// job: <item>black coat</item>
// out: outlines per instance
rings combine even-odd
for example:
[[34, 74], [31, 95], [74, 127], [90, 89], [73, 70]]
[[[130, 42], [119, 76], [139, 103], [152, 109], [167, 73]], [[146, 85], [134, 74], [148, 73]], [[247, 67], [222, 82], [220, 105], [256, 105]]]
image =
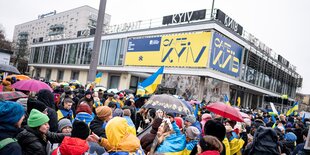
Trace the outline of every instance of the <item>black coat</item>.
[[302, 133], [302, 129], [301, 128], [297, 128], [295, 129], [294, 129], [293, 133], [297, 136], [297, 140], [296, 141], [297, 145], [304, 142]]
[[105, 123], [96, 116], [92, 121], [90, 124], [90, 128], [92, 132], [93, 132], [97, 135], [101, 137], [107, 138], [106, 137], [105, 129], [102, 127], [103, 125]]
[[22, 147], [23, 155], [46, 155], [47, 153], [46, 151], [47, 141], [49, 141], [52, 143], [61, 143], [62, 139], [63, 141], [64, 135], [62, 134], [57, 134], [52, 132], [48, 132], [46, 135], [46, 139], [44, 140], [43, 136], [40, 134], [38, 130], [25, 126], [25, 129], [19, 133], [16, 137], [16, 138], [18, 141], [18, 142]]
[[[2, 124], [0, 124], [0, 141], [6, 138], [15, 138], [16, 134], [18, 134], [19, 130], [13, 126]], [[11, 154], [18, 155], [22, 155], [22, 149], [18, 142], [13, 142], [8, 144], [1, 149], [0, 150], [0, 155], [7, 155]]]
[[150, 132], [150, 133], [147, 134], [142, 137], [140, 141], [141, 145], [141, 146], [145, 152], [146, 155], [149, 151], [150, 151], [154, 140], [157, 134], [157, 131], [156, 131], [152, 128]]
[[48, 108], [47, 112], [48, 112], [47, 116], [48, 116], [50, 120], [49, 119], [49, 123], [48, 121], [50, 127], [49, 131], [53, 132], [57, 132], [58, 130], [58, 118], [57, 114], [55, 110], [51, 108]]

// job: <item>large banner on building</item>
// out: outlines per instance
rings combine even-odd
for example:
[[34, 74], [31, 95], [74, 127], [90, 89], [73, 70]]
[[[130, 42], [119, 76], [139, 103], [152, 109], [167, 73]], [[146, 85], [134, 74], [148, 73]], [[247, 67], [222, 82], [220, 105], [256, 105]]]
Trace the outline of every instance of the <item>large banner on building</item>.
[[238, 77], [241, 68], [241, 64], [242, 52], [243, 48], [238, 44], [219, 33], [218, 32], [214, 32], [211, 52], [210, 63], [210, 68], [217, 70], [226, 74], [232, 75], [233, 76]]
[[125, 62], [125, 65], [136, 66], [162, 66], [185, 67], [206, 67], [209, 53], [211, 37], [211, 32], [196, 32], [198, 33], [184, 34], [173, 34], [165, 36], [156, 37], [134, 38], [128, 40], [128, 44]]

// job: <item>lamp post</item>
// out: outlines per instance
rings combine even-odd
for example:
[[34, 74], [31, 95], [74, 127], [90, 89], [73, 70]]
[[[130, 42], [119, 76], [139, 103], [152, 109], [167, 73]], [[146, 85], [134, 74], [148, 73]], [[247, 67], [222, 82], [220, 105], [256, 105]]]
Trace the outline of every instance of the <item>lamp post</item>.
[[213, 15], [214, 5], [215, 0], [212, 0], [211, 15], [211, 19], [213, 19]]
[[106, 1], [108, 0], [100, 0], [100, 4], [98, 14], [96, 28], [95, 36], [94, 40], [93, 49], [92, 53], [91, 58], [90, 66], [88, 74], [87, 79], [88, 82], [92, 82], [95, 80], [97, 69], [99, 54], [100, 47], [101, 43], [102, 32], [103, 28], [104, 14], [105, 16]]

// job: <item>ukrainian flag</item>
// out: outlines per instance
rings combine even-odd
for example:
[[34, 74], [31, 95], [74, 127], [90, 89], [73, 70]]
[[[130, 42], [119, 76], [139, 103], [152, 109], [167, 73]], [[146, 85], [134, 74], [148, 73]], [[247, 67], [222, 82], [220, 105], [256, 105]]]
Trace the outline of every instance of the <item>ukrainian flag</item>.
[[97, 73], [95, 81], [95, 82], [98, 86], [101, 80], [101, 78], [103, 74], [104, 73], [101, 72]]
[[225, 93], [224, 98], [224, 100], [225, 104], [231, 105], [229, 101], [228, 97]]
[[[161, 67], [152, 75], [146, 79], [141, 83], [139, 83], [138, 88], [138, 90], [144, 88], [146, 94], [153, 94], [157, 88], [158, 84], [161, 84], [163, 74], [164, 70], [164, 66]], [[137, 93], [138, 95], [138, 92]]]
[[298, 109], [298, 104], [299, 104], [297, 100], [293, 105], [292, 108], [287, 111], [286, 115], [288, 116], [293, 114], [295, 110], [296, 112]]

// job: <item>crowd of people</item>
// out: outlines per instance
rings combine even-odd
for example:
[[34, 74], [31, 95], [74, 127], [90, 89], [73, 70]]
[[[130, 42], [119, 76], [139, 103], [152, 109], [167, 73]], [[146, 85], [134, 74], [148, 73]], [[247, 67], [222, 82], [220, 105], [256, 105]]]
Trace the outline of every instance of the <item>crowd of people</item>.
[[[28, 96], [26, 105], [13, 101], [0, 100], [0, 154], [47, 155], [47, 154], [58, 155], [99, 154], [124, 155], [158, 155], [162, 154], [169, 155], [260, 155], [270, 154], [277, 155], [283, 154], [290, 155], [303, 155], [310, 154], [305, 146], [308, 134], [307, 119], [297, 116], [276, 115], [258, 110], [246, 110], [248, 117], [244, 118], [244, 122], [237, 122], [209, 112], [202, 105], [197, 114], [181, 115], [177, 113], [170, 113], [157, 109], [147, 109], [143, 106], [147, 101], [148, 97], [138, 96], [122, 91], [115, 93], [101, 90], [95, 91], [94, 87], [90, 87], [86, 90], [82, 85], [72, 84], [68, 86], [53, 86], [53, 92], [44, 88], [36, 93], [25, 92]], [[16, 91], [5, 84], [5, 91]]]

